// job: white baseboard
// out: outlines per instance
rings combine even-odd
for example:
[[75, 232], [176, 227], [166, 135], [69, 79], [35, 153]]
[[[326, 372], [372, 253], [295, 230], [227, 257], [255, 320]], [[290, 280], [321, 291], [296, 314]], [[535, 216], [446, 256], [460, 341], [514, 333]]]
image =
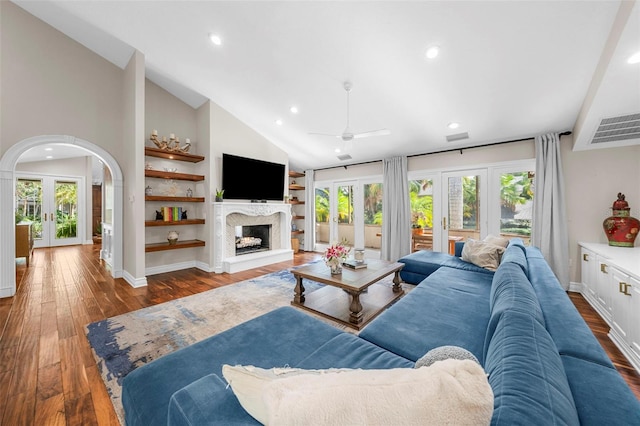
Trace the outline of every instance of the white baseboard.
[[572, 292], [583, 293], [583, 284], [580, 282], [570, 282], [570, 286], [568, 291]]
[[137, 288], [147, 286], [147, 281], [146, 277], [141, 278], [137, 279], [130, 274], [126, 271], [123, 271], [123, 274], [122, 278], [129, 283], [132, 287]]

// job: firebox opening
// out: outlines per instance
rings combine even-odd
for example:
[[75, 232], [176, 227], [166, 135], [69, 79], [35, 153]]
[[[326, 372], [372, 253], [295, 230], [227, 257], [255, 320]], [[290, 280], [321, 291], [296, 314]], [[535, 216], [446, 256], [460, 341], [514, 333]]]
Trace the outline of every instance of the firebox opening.
[[271, 249], [270, 242], [271, 225], [253, 225], [249, 226], [235, 226], [235, 245], [236, 249], [235, 254], [240, 255], [269, 250]]

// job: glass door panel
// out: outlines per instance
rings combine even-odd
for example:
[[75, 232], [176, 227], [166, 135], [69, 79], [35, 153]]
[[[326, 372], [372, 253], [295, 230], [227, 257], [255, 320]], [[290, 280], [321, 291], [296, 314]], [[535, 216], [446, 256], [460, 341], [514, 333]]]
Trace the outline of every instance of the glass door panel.
[[465, 241], [467, 238], [480, 239], [486, 226], [486, 203], [481, 202], [486, 196], [486, 170], [471, 170], [459, 172], [443, 174], [443, 193], [446, 197], [445, 209], [442, 222], [442, 243], [443, 250], [453, 254], [455, 249], [455, 241]]
[[433, 250], [434, 246], [433, 235], [433, 179], [409, 180], [410, 201], [412, 218], [412, 251], [425, 250]]
[[364, 249], [381, 250], [382, 214], [382, 209], [383, 187], [382, 183], [365, 183], [363, 187], [364, 223]]
[[524, 242], [528, 245], [530, 241], [533, 205], [534, 187], [534, 171], [524, 171], [518, 172], [500, 173], [500, 235], [509, 239], [515, 237], [522, 238]]
[[331, 191], [329, 187], [325, 185], [321, 185], [315, 188], [315, 225], [316, 229], [315, 236], [315, 243], [317, 244], [328, 245], [330, 241], [330, 197]]
[[20, 221], [28, 221], [33, 222], [33, 226], [34, 240], [42, 240], [43, 225], [42, 214], [43, 214], [42, 203], [43, 184], [42, 179], [36, 179], [18, 178], [16, 181], [16, 189], [15, 193], [16, 201], [16, 218]]
[[348, 246], [353, 247], [355, 242], [354, 221], [354, 186], [350, 184], [339, 184], [336, 189], [337, 199], [337, 209], [336, 213], [337, 225], [335, 229], [335, 238], [331, 241], [339, 242], [343, 242]]
[[54, 197], [55, 215], [53, 240], [57, 241], [53, 245], [69, 244], [74, 240], [73, 244], [80, 243], [78, 236], [78, 182], [72, 181], [54, 180]]

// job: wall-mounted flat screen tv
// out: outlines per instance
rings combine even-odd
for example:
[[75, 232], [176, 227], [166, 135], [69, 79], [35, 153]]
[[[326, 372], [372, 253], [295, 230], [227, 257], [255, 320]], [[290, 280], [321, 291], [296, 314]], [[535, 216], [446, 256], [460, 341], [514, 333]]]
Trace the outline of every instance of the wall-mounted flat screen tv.
[[223, 153], [222, 160], [222, 187], [224, 190], [224, 199], [265, 201], [263, 200], [278, 201], [282, 201], [284, 196], [285, 174], [285, 165], [281, 164]]

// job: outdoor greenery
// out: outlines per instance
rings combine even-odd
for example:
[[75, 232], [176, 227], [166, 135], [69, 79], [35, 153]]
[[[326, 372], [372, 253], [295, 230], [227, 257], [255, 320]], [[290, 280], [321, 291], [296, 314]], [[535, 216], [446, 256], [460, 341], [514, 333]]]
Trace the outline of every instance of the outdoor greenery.
[[410, 197], [410, 201], [412, 216], [412, 228], [433, 228], [433, 195], [429, 190], [432, 186], [432, 180], [413, 180], [409, 182]]

